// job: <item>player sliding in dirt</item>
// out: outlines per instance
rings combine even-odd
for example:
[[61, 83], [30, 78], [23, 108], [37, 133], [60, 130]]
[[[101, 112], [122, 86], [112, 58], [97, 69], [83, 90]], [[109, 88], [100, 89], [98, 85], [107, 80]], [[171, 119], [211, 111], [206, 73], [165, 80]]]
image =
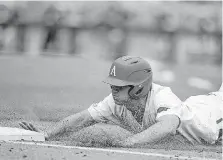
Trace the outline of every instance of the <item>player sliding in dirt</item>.
[[[104, 82], [109, 84], [111, 88], [111, 94], [99, 103], [92, 104], [88, 109], [70, 116], [58, 122], [52, 130], [46, 132], [46, 139], [49, 139], [66, 131], [66, 129], [71, 128], [74, 132], [99, 122], [111, 122], [133, 133], [133, 135], [127, 138], [112, 144], [113, 146], [126, 147], [133, 147], [139, 145], [147, 144], [156, 142], [170, 135], [181, 134], [192, 143], [207, 143], [212, 144], [219, 141], [222, 117], [221, 111], [223, 107], [223, 91], [221, 90], [206, 95], [192, 96], [183, 102], [172, 92], [170, 88], [159, 85], [152, 82], [153, 73], [150, 64], [145, 60], [139, 57], [124, 56], [114, 61], [110, 69], [109, 75]], [[20, 125], [25, 129], [39, 132], [39, 130], [29, 123], [25, 122], [21, 122]]]

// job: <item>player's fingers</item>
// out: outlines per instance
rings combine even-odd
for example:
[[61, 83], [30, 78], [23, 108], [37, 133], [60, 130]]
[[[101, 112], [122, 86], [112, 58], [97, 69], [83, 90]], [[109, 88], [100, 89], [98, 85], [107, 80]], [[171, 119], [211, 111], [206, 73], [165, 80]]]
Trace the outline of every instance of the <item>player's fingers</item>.
[[30, 130], [26, 123], [27, 122], [19, 122], [19, 124], [23, 129]]
[[30, 123], [26, 122], [21, 122], [24, 126], [24, 128], [25, 126], [27, 130], [36, 131], [34, 130], [33, 129], [31, 125], [30, 127]]
[[29, 125], [32, 130], [33, 131], [40, 132], [40, 130], [35, 127], [30, 123], [29, 124]]

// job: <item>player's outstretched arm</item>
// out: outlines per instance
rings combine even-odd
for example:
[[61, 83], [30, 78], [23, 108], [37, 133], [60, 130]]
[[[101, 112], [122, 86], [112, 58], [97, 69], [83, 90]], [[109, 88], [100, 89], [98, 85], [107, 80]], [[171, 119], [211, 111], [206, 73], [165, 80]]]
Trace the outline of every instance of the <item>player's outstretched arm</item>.
[[46, 140], [52, 138], [57, 135], [61, 134], [69, 130], [74, 132], [79, 130], [85, 127], [87, 127], [96, 123], [97, 122], [93, 119], [88, 111], [89, 110], [85, 110], [83, 111], [82, 111], [73, 115], [69, 116], [62, 120], [56, 123], [54, 127], [53, 125], [53, 128], [47, 131], [42, 131], [35, 127], [30, 123], [24, 122], [19, 123], [20, 126], [25, 129], [38, 132], [44, 132]]
[[117, 143], [119, 144], [114, 144], [115, 146], [126, 147], [131, 147], [139, 145], [149, 144], [152, 143], [157, 142], [167, 136], [172, 134], [172, 135], [176, 133], [176, 130], [180, 122], [179, 118], [175, 115], [164, 115], [158, 119], [157, 123], [156, 123], [147, 129], [124, 140], [120, 142]]

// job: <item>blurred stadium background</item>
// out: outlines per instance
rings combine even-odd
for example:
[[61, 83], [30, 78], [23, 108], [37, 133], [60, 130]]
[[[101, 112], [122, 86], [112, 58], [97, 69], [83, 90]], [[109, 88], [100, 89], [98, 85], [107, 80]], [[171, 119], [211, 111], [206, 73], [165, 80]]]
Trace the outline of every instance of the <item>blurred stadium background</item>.
[[103, 99], [109, 92], [109, 87], [101, 82], [107, 76], [110, 65], [114, 59], [124, 55], [133, 55], [145, 57], [152, 65], [154, 72], [154, 81], [160, 84], [170, 86], [174, 92], [183, 100], [192, 95], [203, 94], [219, 89], [222, 82], [222, 1], [143, 1], [139, 2], [115, 1], [88, 1], [48, 1], [0, 1], [0, 101], [1, 111], [0, 120], [24, 119], [55, 121], [72, 113], [86, 108], [92, 103]]

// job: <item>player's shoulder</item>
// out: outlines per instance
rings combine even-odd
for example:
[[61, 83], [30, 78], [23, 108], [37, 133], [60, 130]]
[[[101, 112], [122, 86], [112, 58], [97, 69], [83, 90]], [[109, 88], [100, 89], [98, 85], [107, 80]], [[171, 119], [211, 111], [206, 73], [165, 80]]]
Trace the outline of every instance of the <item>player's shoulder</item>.
[[155, 103], [159, 104], [163, 103], [161, 104], [173, 103], [171, 104], [176, 104], [176, 105], [181, 103], [181, 101], [177, 95], [176, 97], [176, 94], [172, 92], [171, 88], [169, 87], [156, 84], [153, 84], [153, 86], [152, 90], [154, 95], [153, 95]]
[[103, 109], [107, 108], [106, 109], [110, 111], [115, 115], [118, 116], [122, 115], [123, 109], [124, 111], [124, 106], [122, 106], [116, 105], [114, 100], [112, 94], [110, 94], [103, 100], [103, 104], [105, 108]]
[[152, 83], [152, 90], [154, 93], [155, 94], [159, 94], [160, 92], [165, 93], [167, 93], [172, 92], [170, 87], [164, 86], [154, 83]]
[[179, 99], [173, 92], [170, 87], [160, 85], [153, 83], [152, 88], [153, 95], [154, 99], [166, 99], [171, 98], [168, 100], [175, 99]]
[[104, 99], [97, 103], [92, 104], [90, 107], [91, 109], [93, 106], [94, 110], [95, 108], [99, 111], [104, 112], [110, 112], [111, 110], [115, 110], [113, 109], [115, 105], [112, 95], [111, 94], [107, 96], [104, 98]]
[[104, 98], [103, 103], [107, 104], [109, 107], [114, 107], [115, 105], [115, 104], [112, 94], [109, 94], [108, 96]]

